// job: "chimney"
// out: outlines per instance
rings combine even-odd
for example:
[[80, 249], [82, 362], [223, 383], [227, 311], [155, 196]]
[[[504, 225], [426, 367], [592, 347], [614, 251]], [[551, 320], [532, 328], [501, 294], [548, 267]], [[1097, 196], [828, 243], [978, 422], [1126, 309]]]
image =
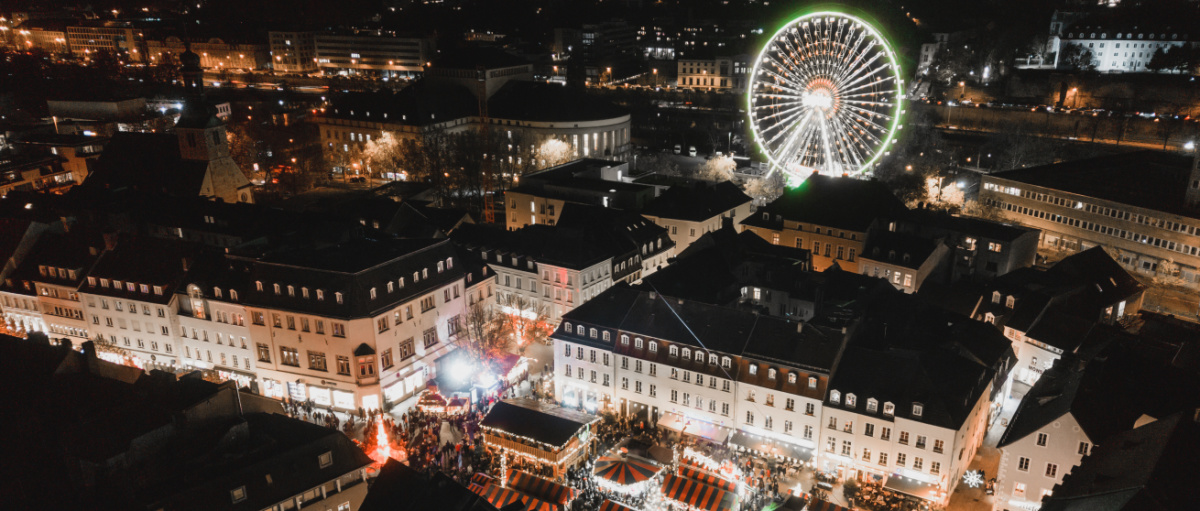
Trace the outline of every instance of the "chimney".
[[654, 291], [650, 291], [649, 294], [649, 298], [652, 300], [656, 300], [657, 298], [657, 293]]

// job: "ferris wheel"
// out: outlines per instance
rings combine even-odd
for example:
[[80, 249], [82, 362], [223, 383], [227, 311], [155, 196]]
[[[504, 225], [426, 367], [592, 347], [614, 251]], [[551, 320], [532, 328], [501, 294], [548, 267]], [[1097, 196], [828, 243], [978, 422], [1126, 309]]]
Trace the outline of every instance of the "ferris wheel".
[[815, 171], [836, 174], [855, 174], [869, 170], [892, 142], [901, 115], [902, 82], [895, 54], [881, 34], [873, 27], [857, 17], [837, 12], [818, 12], [799, 17], [784, 26], [767, 42], [754, 64], [748, 87], [748, 110], [752, 134], [770, 163], [771, 171], [783, 171], [791, 183], [802, 180]]

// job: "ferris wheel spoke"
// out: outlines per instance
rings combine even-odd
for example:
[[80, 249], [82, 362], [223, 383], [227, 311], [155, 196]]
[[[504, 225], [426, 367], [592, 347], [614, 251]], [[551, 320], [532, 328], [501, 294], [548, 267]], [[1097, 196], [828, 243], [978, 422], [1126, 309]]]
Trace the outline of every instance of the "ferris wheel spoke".
[[865, 116], [861, 112], [857, 112], [851, 109], [847, 109], [845, 112], [850, 119], [853, 119], [860, 123], [865, 125], [865, 126], [873, 128], [879, 131], [887, 131], [887, 128], [871, 120]]
[[876, 53], [869, 59], [857, 65], [853, 73], [847, 74], [842, 80], [843, 87], [849, 87], [875, 74], [885, 70], [884, 67], [875, 65], [876, 61], [881, 57], [881, 53]]

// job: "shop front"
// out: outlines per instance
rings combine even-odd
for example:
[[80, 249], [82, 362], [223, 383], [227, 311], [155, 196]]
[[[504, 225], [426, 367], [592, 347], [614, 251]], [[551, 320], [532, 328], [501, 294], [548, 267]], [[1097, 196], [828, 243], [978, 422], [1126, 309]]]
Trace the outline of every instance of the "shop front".
[[732, 429], [699, 419], [685, 416], [676, 412], [666, 412], [658, 421], [658, 426], [681, 434], [690, 435], [719, 445], [723, 444], [733, 431]]

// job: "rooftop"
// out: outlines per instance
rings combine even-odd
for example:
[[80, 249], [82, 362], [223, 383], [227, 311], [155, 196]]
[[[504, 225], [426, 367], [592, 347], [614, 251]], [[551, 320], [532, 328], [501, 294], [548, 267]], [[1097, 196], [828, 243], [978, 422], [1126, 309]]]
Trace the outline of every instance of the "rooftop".
[[582, 430], [594, 422], [599, 421], [599, 417], [574, 410], [530, 399], [506, 399], [496, 403], [480, 423], [480, 427], [493, 429], [509, 434], [535, 440], [552, 446], [563, 447]]
[[1186, 205], [1185, 192], [1193, 162], [1191, 156], [1146, 150], [995, 173], [988, 177], [1008, 180], [1147, 209], [1200, 219], [1200, 213]]
[[783, 228], [785, 221], [804, 223], [806, 229], [811, 229], [812, 225], [864, 232], [878, 219], [899, 216], [906, 208], [883, 183], [872, 180], [864, 180], [845, 177], [840, 178], [814, 174], [799, 186], [786, 189], [780, 197], [741, 222], [745, 225], [779, 230]]
[[752, 200], [737, 186], [729, 181], [712, 184], [701, 182], [696, 182], [690, 185], [672, 187], [662, 193], [642, 210], [642, 215], [664, 218], [697, 221], [706, 220], [725, 213]]

